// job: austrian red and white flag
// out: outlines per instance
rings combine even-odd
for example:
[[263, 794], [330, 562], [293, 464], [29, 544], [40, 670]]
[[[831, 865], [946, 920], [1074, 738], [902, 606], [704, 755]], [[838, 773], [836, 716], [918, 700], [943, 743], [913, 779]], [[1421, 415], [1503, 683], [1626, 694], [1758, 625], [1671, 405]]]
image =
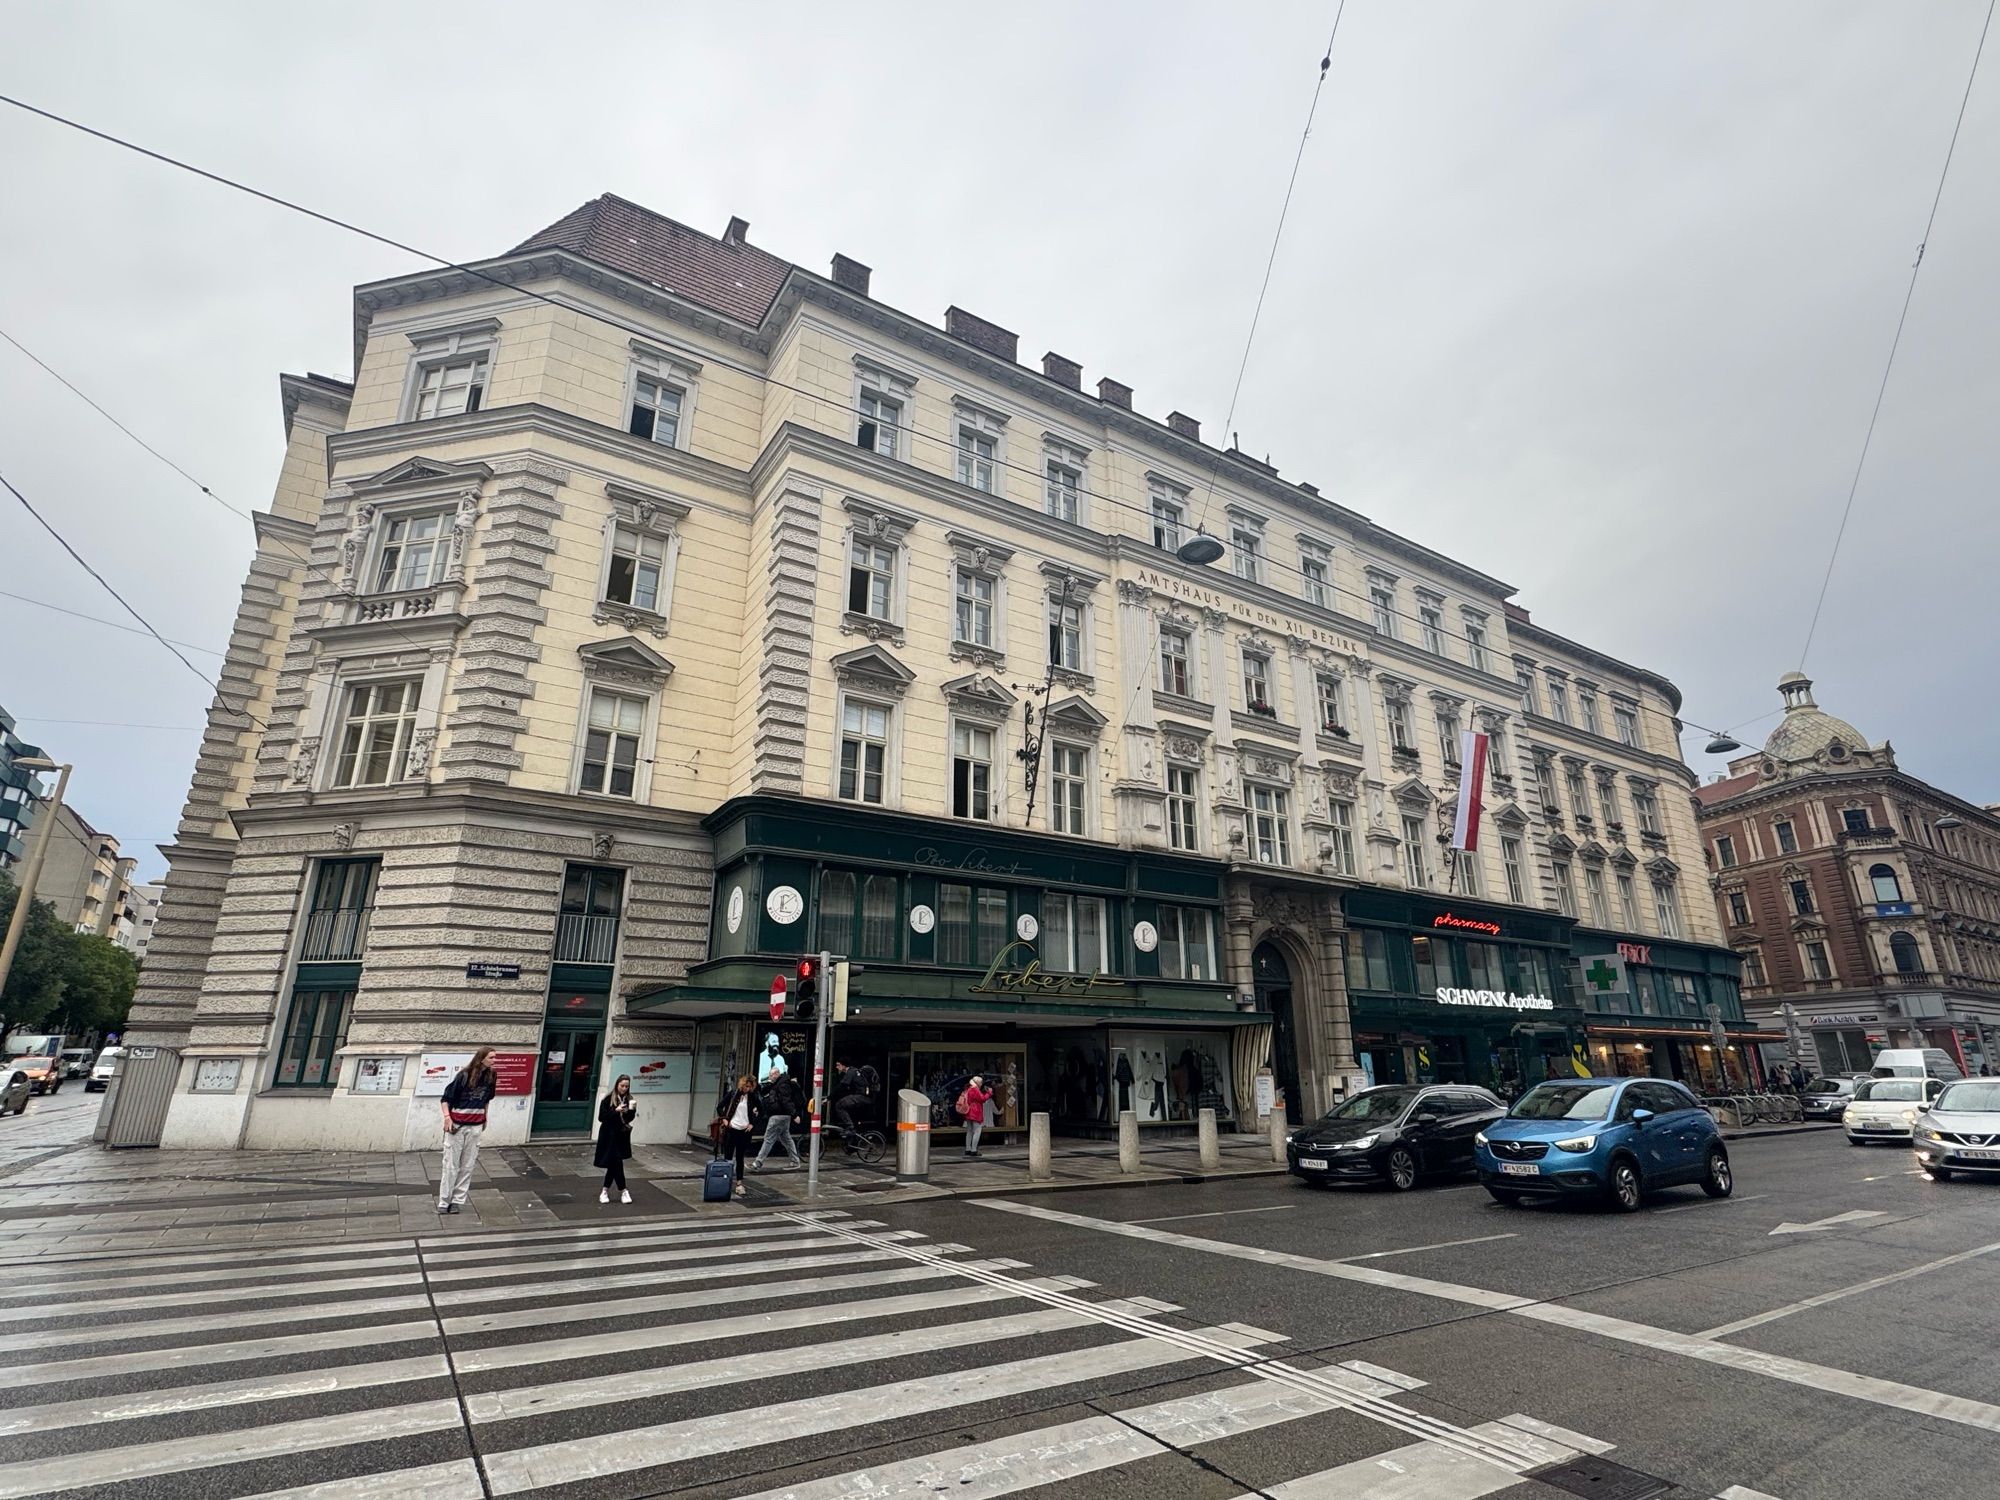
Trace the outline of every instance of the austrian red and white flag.
[[1461, 779], [1451, 847], [1461, 851], [1477, 851], [1486, 777], [1488, 735], [1477, 731], [1467, 730], [1461, 732]]

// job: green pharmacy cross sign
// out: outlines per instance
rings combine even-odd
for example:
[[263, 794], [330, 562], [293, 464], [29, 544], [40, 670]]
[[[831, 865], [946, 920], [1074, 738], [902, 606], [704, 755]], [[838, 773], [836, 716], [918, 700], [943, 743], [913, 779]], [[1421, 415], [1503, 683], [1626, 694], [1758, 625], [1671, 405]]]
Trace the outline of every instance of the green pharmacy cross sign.
[[1593, 992], [1602, 995], [1627, 989], [1627, 973], [1623, 963], [1618, 960], [1600, 956], [1591, 960], [1582, 969], [1582, 976]]

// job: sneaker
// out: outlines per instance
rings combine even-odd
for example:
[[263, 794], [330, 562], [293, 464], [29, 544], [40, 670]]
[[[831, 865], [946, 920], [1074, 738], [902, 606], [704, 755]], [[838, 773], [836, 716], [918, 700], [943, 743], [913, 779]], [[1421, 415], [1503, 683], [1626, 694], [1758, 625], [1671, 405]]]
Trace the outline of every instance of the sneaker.
[[599, 1197], [600, 1204], [609, 1204], [611, 1200], [608, 1189], [601, 1189]]
[[454, 1203], [445, 1206], [441, 1211], [447, 1214], [457, 1214], [460, 1210], [458, 1205]]
[[747, 1192], [745, 1184], [738, 1182], [733, 1189], [733, 1196], [746, 1196]]
[[633, 1201], [629, 1190], [621, 1190], [620, 1203], [629, 1204]]
[[437, 1207], [437, 1212], [441, 1215], [451, 1211], [451, 1206], [447, 1203], [440, 1203]]

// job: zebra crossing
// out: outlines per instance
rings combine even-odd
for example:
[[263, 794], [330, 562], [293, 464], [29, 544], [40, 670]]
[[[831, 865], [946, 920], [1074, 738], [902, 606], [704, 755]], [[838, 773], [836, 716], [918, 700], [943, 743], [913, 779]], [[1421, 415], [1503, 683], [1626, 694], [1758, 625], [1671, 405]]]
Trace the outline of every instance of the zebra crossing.
[[265, 1248], [250, 1244], [0, 1267], [0, 1496], [410, 1497], [433, 1500], [524, 1494], [634, 1496], [665, 1491], [804, 1500], [933, 1496], [994, 1497], [1100, 1476], [1101, 1493], [1117, 1493], [1192, 1452], [1261, 1493], [1293, 1500], [1475, 1500], [1607, 1445], [1517, 1414], [1462, 1428], [1412, 1400], [1424, 1382], [1374, 1365], [1286, 1358], [1284, 1335], [1238, 1323], [1207, 1325], [1177, 1306], [837, 1212], [734, 1212], [508, 1233]]

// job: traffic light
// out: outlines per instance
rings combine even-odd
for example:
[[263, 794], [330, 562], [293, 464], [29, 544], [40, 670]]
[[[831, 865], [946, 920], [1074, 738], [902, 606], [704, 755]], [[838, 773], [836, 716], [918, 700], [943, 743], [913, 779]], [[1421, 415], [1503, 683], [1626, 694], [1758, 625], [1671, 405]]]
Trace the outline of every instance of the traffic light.
[[832, 1010], [831, 1019], [836, 1024], [846, 1022], [848, 1018], [850, 981], [852, 966], [847, 960], [836, 960], [833, 966]]
[[799, 959], [793, 993], [797, 1008], [797, 1019], [803, 1023], [817, 1020], [819, 985], [819, 965], [816, 957], [807, 957]]

